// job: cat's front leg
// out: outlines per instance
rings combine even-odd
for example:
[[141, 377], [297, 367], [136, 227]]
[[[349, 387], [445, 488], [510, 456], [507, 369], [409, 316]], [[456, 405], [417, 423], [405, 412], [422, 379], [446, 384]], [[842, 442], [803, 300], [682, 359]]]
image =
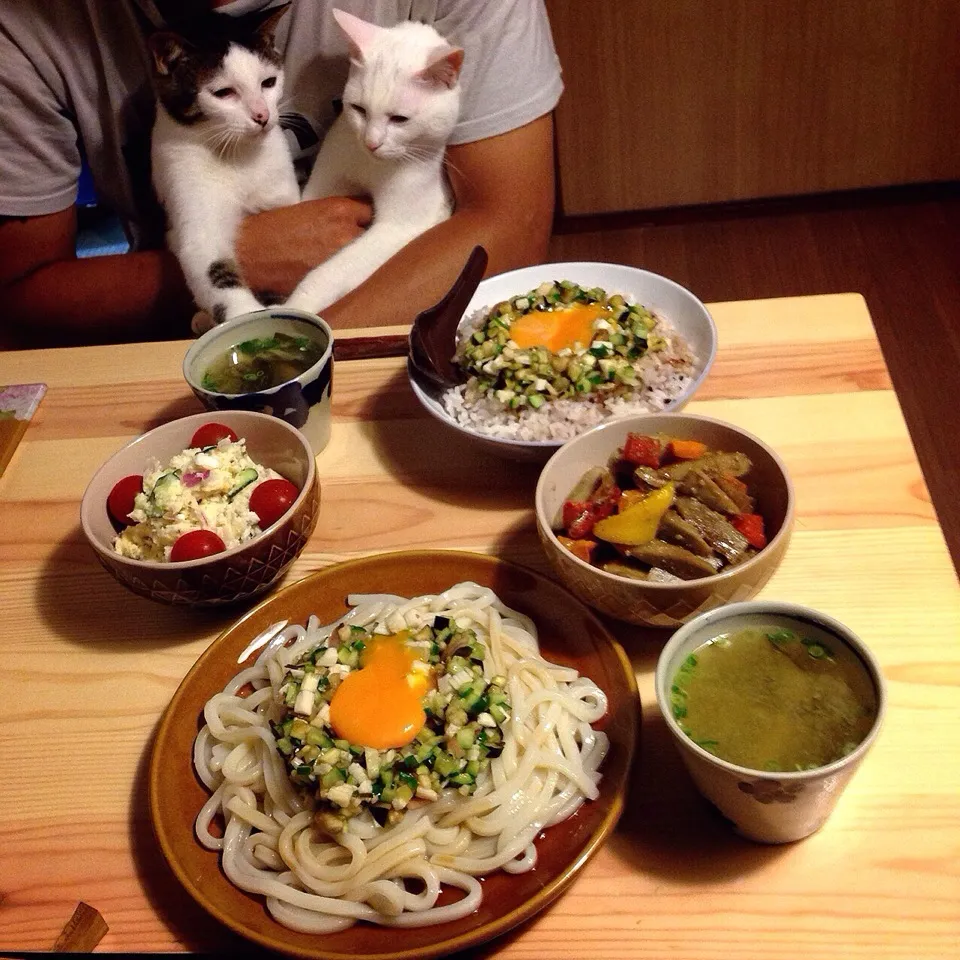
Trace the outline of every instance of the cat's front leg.
[[205, 270], [201, 264], [197, 265], [198, 269], [203, 271], [203, 275], [197, 282], [196, 302], [211, 318], [215, 325], [232, 320], [244, 314], [263, 309], [263, 305], [245, 285], [240, 274], [239, 266], [232, 256], [223, 256], [208, 261]]
[[384, 263], [425, 229], [423, 224], [396, 225], [385, 221], [376, 221], [365, 233], [309, 272], [297, 286], [284, 305], [289, 307], [318, 313], [360, 285]]
[[329, 261], [310, 271], [297, 286], [283, 306], [312, 313], [318, 313], [347, 293], [352, 287], [346, 284], [342, 275], [328, 265]]
[[211, 205], [205, 210], [193, 209], [168, 235], [169, 246], [178, 258], [189, 288], [198, 307], [210, 315], [214, 323], [221, 323], [250, 312], [262, 309], [262, 304], [245, 284], [234, 251], [234, 240], [240, 212], [226, 212]]

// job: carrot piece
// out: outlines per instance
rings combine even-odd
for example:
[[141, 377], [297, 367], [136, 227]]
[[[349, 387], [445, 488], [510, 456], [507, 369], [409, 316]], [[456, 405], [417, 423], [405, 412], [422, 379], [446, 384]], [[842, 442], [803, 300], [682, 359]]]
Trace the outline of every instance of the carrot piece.
[[707, 452], [707, 445], [699, 441], [694, 440], [672, 439], [668, 445], [668, 451], [671, 456], [678, 460], [694, 460], [699, 458]]
[[573, 539], [559, 535], [558, 539], [561, 544], [575, 556], [589, 563], [593, 563], [593, 555], [598, 544], [594, 541], [585, 539]]

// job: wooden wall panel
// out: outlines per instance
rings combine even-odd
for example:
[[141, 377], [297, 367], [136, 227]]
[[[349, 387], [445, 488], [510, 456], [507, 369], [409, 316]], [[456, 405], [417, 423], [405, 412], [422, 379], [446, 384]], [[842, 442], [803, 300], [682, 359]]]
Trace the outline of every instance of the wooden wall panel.
[[960, 4], [952, 0], [566, 0], [546, 0], [567, 89], [556, 113], [562, 211], [572, 214], [651, 208], [960, 178]]

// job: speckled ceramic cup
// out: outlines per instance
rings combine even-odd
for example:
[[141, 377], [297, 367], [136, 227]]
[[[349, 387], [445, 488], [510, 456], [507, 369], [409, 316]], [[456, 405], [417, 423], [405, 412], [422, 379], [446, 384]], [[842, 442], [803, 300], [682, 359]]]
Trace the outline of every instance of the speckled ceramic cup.
[[[735, 603], [703, 614], [678, 629], [659, 656], [655, 681], [658, 706], [676, 742], [684, 762], [701, 793], [731, 821], [740, 834], [752, 840], [767, 843], [792, 842], [811, 835], [824, 824], [846, 786], [877, 737], [885, 713], [886, 695], [880, 668], [873, 654], [849, 628], [823, 613], [801, 605], [775, 601]], [[780, 626], [800, 632], [812, 630], [829, 636], [834, 642], [845, 644], [861, 661], [874, 684], [877, 704], [876, 718], [866, 737], [852, 752], [837, 761], [815, 769], [795, 772], [770, 772], [751, 769], [720, 759], [693, 741], [681, 729], [670, 707], [670, 689], [680, 665], [696, 648], [722, 634], [762, 624]]]
[[[329, 441], [331, 429], [331, 401], [333, 366], [333, 332], [325, 321], [313, 314], [284, 307], [275, 307], [252, 313], [210, 329], [192, 344], [183, 360], [183, 374], [194, 393], [209, 410], [245, 410], [265, 413], [279, 418], [300, 430], [306, 437], [315, 456], [323, 450]], [[225, 394], [208, 389], [203, 382], [206, 370], [233, 345], [255, 338], [266, 337], [278, 332], [294, 336], [307, 336], [320, 342], [324, 352], [319, 360], [296, 378], [275, 387], [247, 394]]]

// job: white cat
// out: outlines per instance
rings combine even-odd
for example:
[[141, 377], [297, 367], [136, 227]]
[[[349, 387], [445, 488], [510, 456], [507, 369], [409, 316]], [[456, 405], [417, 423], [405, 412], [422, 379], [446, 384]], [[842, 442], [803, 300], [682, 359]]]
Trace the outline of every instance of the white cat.
[[236, 233], [242, 218], [254, 212], [299, 202], [299, 192], [292, 159], [278, 120], [284, 78], [280, 58], [273, 46], [273, 31], [288, 6], [239, 17], [207, 13], [190, 26], [189, 36], [164, 31], [149, 38], [159, 102], [152, 140], [153, 183], [168, 219], [167, 243], [178, 259], [196, 304], [218, 324], [263, 306], [244, 283], [235, 256]]
[[463, 60], [463, 49], [452, 47], [431, 25], [407, 21], [386, 29], [336, 9], [332, 14], [349, 39], [351, 62], [342, 111], [325, 138], [303, 195], [304, 200], [328, 196], [367, 194], [373, 199], [374, 221], [367, 231], [306, 275], [287, 300], [287, 306], [318, 312], [356, 287], [412, 239], [451, 215], [453, 200], [443, 171], [444, 149], [457, 121], [460, 103], [459, 73]]

